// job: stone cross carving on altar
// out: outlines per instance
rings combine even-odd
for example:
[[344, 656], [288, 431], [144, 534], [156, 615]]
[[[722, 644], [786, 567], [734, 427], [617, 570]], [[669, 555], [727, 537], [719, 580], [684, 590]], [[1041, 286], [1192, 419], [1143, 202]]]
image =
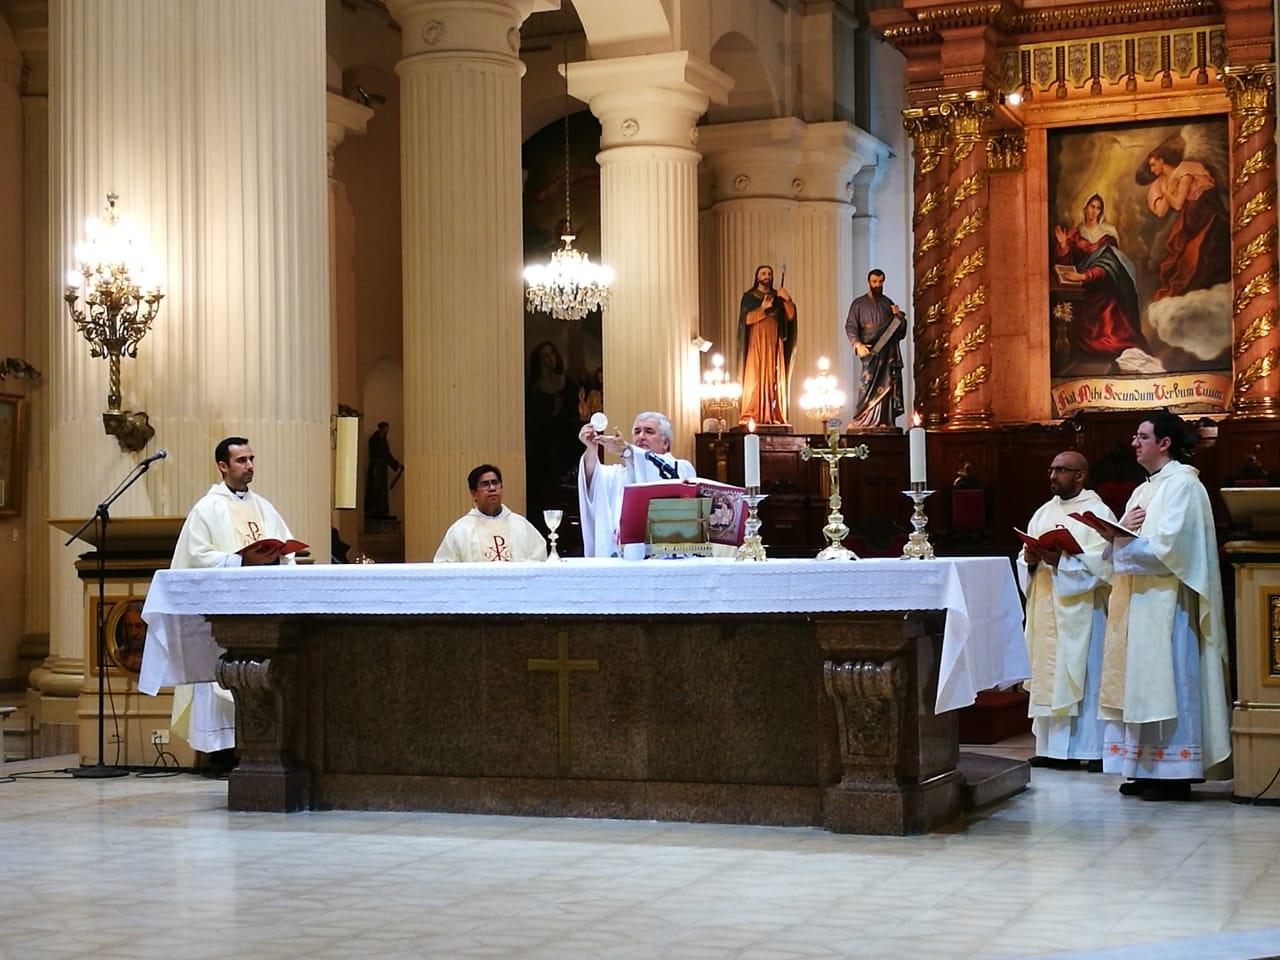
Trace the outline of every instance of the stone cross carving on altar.
[[571, 672], [595, 672], [599, 670], [599, 659], [570, 660], [569, 655], [569, 636], [567, 631], [560, 631], [557, 637], [557, 654], [555, 658], [528, 658], [527, 663], [527, 672], [547, 672], [557, 674], [558, 711], [557, 716], [557, 775], [564, 776], [569, 773], [571, 760], [569, 716], [569, 681]]

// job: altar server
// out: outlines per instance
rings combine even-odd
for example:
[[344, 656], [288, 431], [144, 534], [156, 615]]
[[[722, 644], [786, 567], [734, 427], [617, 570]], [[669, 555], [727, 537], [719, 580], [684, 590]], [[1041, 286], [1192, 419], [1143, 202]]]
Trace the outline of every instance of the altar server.
[[545, 561], [547, 556], [546, 544], [541, 534], [529, 521], [503, 505], [502, 475], [498, 468], [490, 464], [483, 464], [470, 471], [467, 482], [475, 506], [448, 529], [434, 557], [435, 562], [474, 562]]
[[[171, 563], [171, 569], [225, 567], [294, 562], [292, 555], [281, 556], [277, 547], [264, 544], [240, 554], [239, 550], [264, 539], [287, 541], [293, 538], [289, 529], [274, 507], [264, 498], [248, 490], [255, 472], [255, 455], [246, 437], [230, 437], [218, 442], [213, 455], [221, 478], [192, 508], [183, 525]], [[235, 743], [234, 705], [231, 693], [214, 682], [175, 686], [171, 727], [173, 733], [187, 740], [194, 749], [206, 753], [231, 750]]]
[[1090, 512], [1113, 522], [1115, 516], [1095, 492], [1085, 488], [1089, 462], [1076, 451], [1065, 451], [1055, 456], [1049, 468], [1050, 499], [1035, 512], [1025, 532], [1038, 539], [1060, 527], [1068, 531], [1082, 551], [1076, 556], [1048, 545], [1025, 545], [1017, 560], [1018, 580], [1027, 599], [1025, 634], [1031, 668], [1029, 714], [1036, 743], [1035, 756], [1046, 760], [1038, 765], [1053, 765], [1053, 761], [1087, 761], [1094, 770], [1101, 770], [1103, 723], [1097, 714], [1104, 636], [1113, 565], [1104, 557], [1108, 544], [1092, 527], [1071, 518], [1070, 514]]
[[[667, 479], [693, 479], [697, 474], [690, 461], [675, 458], [670, 452], [673, 441], [673, 432], [669, 419], [659, 412], [644, 412], [635, 417], [630, 440], [601, 433], [590, 423], [584, 425], [578, 435], [586, 450], [580, 460], [578, 479], [579, 501], [585, 556], [607, 557], [620, 555], [618, 535], [622, 506], [622, 490], [629, 484]], [[604, 465], [599, 458], [600, 446], [621, 458], [621, 464]]]
[[1112, 541], [1115, 574], [1109, 608], [1100, 705], [1107, 724], [1104, 743], [1104, 770], [1131, 778], [1119, 792], [1154, 800], [1187, 799], [1192, 781], [1229, 777], [1231, 745], [1224, 604], [1210, 500], [1196, 469], [1184, 463], [1190, 442], [1182, 419], [1163, 410], [1142, 420], [1132, 441], [1138, 463], [1149, 473], [1148, 480], [1135, 490], [1119, 523], [1135, 535], [1102, 534]]

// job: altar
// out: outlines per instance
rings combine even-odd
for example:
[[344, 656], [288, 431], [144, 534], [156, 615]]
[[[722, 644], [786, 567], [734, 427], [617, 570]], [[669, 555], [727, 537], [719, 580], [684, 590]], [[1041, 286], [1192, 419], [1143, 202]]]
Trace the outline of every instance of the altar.
[[1006, 558], [868, 560], [852, 563], [776, 559], [763, 564], [704, 559], [656, 561], [572, 560], [563, 563], [333, 566], [160, 571], [147, 597], [148, 644], [139, 685], [146, 691], [179, 682], [220, 680], [236, 697], [239, 765], [229, 779], [228, 806], [235, 810], [394, 809], [826, 826], [833, 831], [898, 834], [931, 829], [960, 813], [961, 793], [955, 713], [985, 688], [1010, 686], [1028, 675], [1019, 596]]

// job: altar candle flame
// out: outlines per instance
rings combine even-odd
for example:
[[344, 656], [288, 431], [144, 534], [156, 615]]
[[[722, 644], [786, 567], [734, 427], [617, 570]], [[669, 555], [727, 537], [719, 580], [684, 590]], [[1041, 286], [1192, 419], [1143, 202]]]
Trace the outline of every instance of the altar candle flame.
[[912, 421], [913, 427], [917, 427], [921, 426], [922, 421], [919, 412], [913, 412]]
[[753, 417], [750, 417], [748, 421], [748, 431], [751, 433], [755, 433], [756, 429], [756, 422]]

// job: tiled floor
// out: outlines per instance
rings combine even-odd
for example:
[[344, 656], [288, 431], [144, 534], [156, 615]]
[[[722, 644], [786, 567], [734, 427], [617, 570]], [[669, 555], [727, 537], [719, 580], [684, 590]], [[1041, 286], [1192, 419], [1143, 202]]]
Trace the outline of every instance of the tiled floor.
[[427, 957], [450, 958], [661, 958], [771, 960], [854, 957], [943, 958], [1048, 956], [1222, 960], [1280, 954], [1280, 810], [1234, 805], [1222, 793], [1185, 804], [1155, 804], [1118, 796], [1115, 777], [1036, 769], [1031, 790], [942, 833], [901, 839], [834, 836], [819, 830], [420, 814], [329, 812], [284, 816], [227, 813], [224, 783], [187, 776], [99, 782], [25, 779], [0, 785], [0, 957], [245, 958]]

